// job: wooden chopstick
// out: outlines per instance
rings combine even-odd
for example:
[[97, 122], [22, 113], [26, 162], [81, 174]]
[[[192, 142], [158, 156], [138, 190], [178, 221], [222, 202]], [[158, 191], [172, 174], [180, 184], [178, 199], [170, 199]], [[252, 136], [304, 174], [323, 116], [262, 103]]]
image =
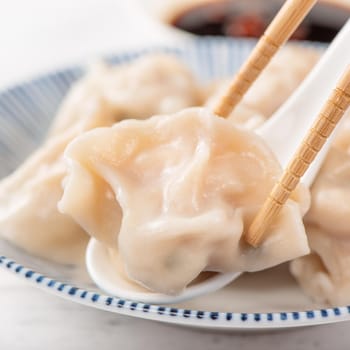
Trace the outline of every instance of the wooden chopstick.
[[239, 102], [247, 91], [263, 70], [280, 47], [287, 41], [304, 18], [315, 4], [318, 0], [287, 0], [268, 27], [252, 52], [250, 56], [233, 80], [224, 96], [220, 99], [219, 103], [214, 109], [214, 113], [222, 117], [227, 117]]
[[309, 167], [316, 156], [321, 149], [350, 104], [350, 66], [349, 66], [333, 91], [331, 95], [323, 107], [318, 117], [310, 129], [288, 165], [281, 178], [274, 187], [260, 210], [253, 221], [245, 236], [245, 240], [252, 246], [257, 247], [261, 242], [267, 229], [277, 215], [288, 198], [299, 182], [301, 177]]

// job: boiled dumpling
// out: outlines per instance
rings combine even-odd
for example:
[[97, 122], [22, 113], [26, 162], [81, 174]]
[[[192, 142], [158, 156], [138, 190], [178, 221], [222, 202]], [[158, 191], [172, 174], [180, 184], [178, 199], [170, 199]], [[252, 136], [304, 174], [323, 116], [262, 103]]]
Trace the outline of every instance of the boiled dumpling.
[[331, 149], [319, 174], [312, 188], [311, 205], [310, 209], [306, 216], [306, 222], [320, 227], [321, 229], [331, 233], [336, 236], [350, 237], [350, 154], [334, 148]]
[[[67, 148], [65, 154], [69, 168], [68, 178], [65, 182], [64, 194], [58, 208], [64, 213], [71, 215], [88, 233], [107, 244], [109, 248], [118, 250], [127, 273], [130, 278], [152, 290], [169, 294], [178, 293], [202, 271], [256, 271], [308, 253], [308, 246], [302, 221], [302, 212], [298, 203], [293, 200], [289, 200], [260, 248], [256, 249], [249, 248], [241, 239], [244, 229], [252, 219], [281, 173], [280, 167], [272, 153], [258, 137], [251, 132], [235, 128], [231, 123], [214, 115], [204, 108], [191, 108], [170, 116], [156, 116], [144, 121], [129, 120], [121, 122], [110, 128], [99, 128], [86, 133], [73, 141]], [[113, 217], [112, 198], [119, 203], [122, 213], [121, 226], [116, 218], [121, 214], [116, 209]], [[301, 190], [298, 197], [307, 197], [307, 193]], [[76, 199], [75, 192], [84, 194]]]
[[[57, 208], [57, 204], [63, 193], [62, 184], [66, 175], [66, 166], [63, 160], [63, 153], [66, 145], [84, 130], [100, 126], [108, 126], [114, 123], [114, 116], [102, 101], [92, 97], [89, 101], [91, 113], [79, 115], [76, 120], [72, 117], [70, 127], [54, 134], [13, 173], [0, 182], [0, 234], [9, 241], [35, 255], [62, 263], [82, 263], [84, 257], [88, 236], [80, 225], [75, 222], [72, 218], [59, 212]], [[114, 203], [114, 209], [118, 205]], [[76, 193], [77, 197], [82, 194]]]
[[21, 247], [30, 253], [59, 262], [68, 263], [77, 263], [83, 260], [84, 252], [88, 237], [81, 227], [74, 222], [71, 218], [58, 212], [57, 203], [63, 192], [61, 182], [66, 173], [66, 169], [62, 156], [65, 147], [72, 138], [72, 132], [61, 135], [50, 141], [43, 147], [37, 151], [10, 176], [1, 181], [0, 186], [0, 234], [9, 241]]
[[114, 117], [103, 101], [92, 96], [84, 110], [89, 113], [71, 116], [70, 124], [65, 130], [57, 131], [13, 173], [0, 182], [0, 234], [9, 241], [35, 255], [62, 263], [82, 263], [84, 257], [88, 236], [80, 226], [68, 216], [64, 215], [57, 210], [57, 203], [63, 193], [62, 182], [66, 174], [66, 167], [62, 158], [64, 150], [68, 143], [82, 131], [93, 127], [111, 125], [115, 122]]
[[322, 168], [312, 188], [312, 198], [310, 210], [306, 217], [307, 233], [312, 253], [308, 256], [297, 259], [291, 263], [291, 271], [307, 294], [317, 301], [334, 305], [344, 305], [350, 303], [350, 272], [349, 268], [350, 258], [350, 153], [342, 132], [341, 137], [336, 140], [335, 145], [330, 151]]
[[350, 261], [350, 238], [337, 237], [319, 227], [309, 224], [306, 229], [310, 247], [312, 250], [311, 254], [292, 261], [290, 268], [292, 273], [296, 278], [303, 290], [317, 302], [336, 306], [343, 305], [348, 305], [350, 300], [350, 271], [349, 267]]
[[200, 101], [199, 89], [192, 74], [182, 62], [172, 55], [160, 54], [149, 54], [129, 63], [115, 66], [109, 66], [105, 64], [100, 64], [92, 68], [85, 77], [75, 84], [62, 106], [51, 128], [50, 135], [60, 133], [76, 123], [80, 123], [80, 130], [87, 130], [100, 125], [96, 125], [95, 121], [102, 119], [106, 121], [103, 125], [107, 125], [127, 118], [144, 119], [159, 113], [172, 113], [187, 107], [198, 105]]

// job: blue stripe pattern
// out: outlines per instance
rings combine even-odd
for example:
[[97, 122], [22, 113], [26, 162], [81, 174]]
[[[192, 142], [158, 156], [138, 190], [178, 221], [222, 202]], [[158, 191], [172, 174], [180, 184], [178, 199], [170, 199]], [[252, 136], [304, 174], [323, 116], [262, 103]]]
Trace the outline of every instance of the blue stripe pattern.
[[[106, 307], [126, 308], [131, 311], [141, 311], [144, 313], [156, 313], [159, 315], [188, 318], [195, 318], [199, 320], [209, 319], [213, 321], [219, 320], [225, 320], [225, 322], [240, 322], [236, 320], [239, 320], [243, 323], [248, 321], [252, 321], [258, 325], [262, 320], [273, 321], [276, 317], [283, 321], [291, 319], [295, 321], [316, 318], [316, 310], [270, 313], [257, 313], [251, 314], [247, 313], [217, 312], [208, 312], [174, 308], [140, 303], [138, 302], [128, 302], [124, 300], [109, 296], [105, 296], [98, 293], [93, 293], [64, 283], [60, 283], [43, 275], [37, 273], [20, 265], [4, 256], [0, 256], [0, 266], [12, 271], [25, 278], [29, 278], [36, 284], [45, 286], [54, 287], [56, 291], [68, 295], [73, 298], [79, 298], [84, 299], [89, 297], [92, 302], [102, 304]], [[350, 314], [350, 306], [318, 310], [322, 319], [329, 317], [332, 313], [336, 316], [341, 316], [345, 314]]]

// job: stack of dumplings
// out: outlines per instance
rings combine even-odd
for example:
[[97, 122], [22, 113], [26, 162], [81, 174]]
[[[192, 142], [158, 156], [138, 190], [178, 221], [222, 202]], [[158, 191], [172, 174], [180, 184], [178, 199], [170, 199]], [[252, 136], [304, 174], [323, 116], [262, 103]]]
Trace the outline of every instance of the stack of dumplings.
[[199, 84], [187, 67], [173, 55], [149, 54], [130, 63], [116, 66], [96, 65], [72, 87], [53, 121], [46, 140], [19, 168], [0, 183], [0, 236], [31, 254], [65, 264], [82, 264], [88, 239], [92, 236], [106, 246], [122, 265], [122, 270], [129, 279], [151, 290], [168, 294], [178, 294], [203, 271], [227, 272], [260, 270], [292, 259], [291, 271], [305, 292], [316, 300], [329, 304], [349, 303], [350, 277], [346, 267], [350, 259], [348, 234], [350, 207], [348, 183], [350, 179], [349, 122], [342, 129], [311, 191], [299, 186], [278, 217], [262, 245], [257, 250], [247, 246], [242, 237], [257, 211], [281, 173], [279, 164], [264, 142], [252, 131], [266, 121], [290, 95], [317, 61], [319, 54], [312, 50], [290, 46], [280, 52], [228, 119], [218, 118], [211, 111], [227, 82], [219, 81], [207, 85]]

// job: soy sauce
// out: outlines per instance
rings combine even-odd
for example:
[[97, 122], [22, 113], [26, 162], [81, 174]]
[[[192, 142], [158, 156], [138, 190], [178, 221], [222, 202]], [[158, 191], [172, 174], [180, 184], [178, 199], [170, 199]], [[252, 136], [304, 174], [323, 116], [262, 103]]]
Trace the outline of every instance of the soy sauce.
[[[272, 19], [279, 9], [276, 5], [270, 6], [264, 0], [260, 0], [266, 4], [255, 11], [244, 9], [244, 6], [240, 6], [243, 0], [239, 1], [223, 1], [195, 6], [177, 15], [171, 22], [172, 25], [185, 31], [198, 35], [228, 36], [231, 37], [250, 37], [257, 38], [261, 36]], [[292, 39], [299, 40], [306, 40], [322, 42], [330, 42], [336, 35], [342, 26], [350, 16], [350, 9], [342, 8], [324, 4], [318, 4], [306, 18], [293, 35]]]

